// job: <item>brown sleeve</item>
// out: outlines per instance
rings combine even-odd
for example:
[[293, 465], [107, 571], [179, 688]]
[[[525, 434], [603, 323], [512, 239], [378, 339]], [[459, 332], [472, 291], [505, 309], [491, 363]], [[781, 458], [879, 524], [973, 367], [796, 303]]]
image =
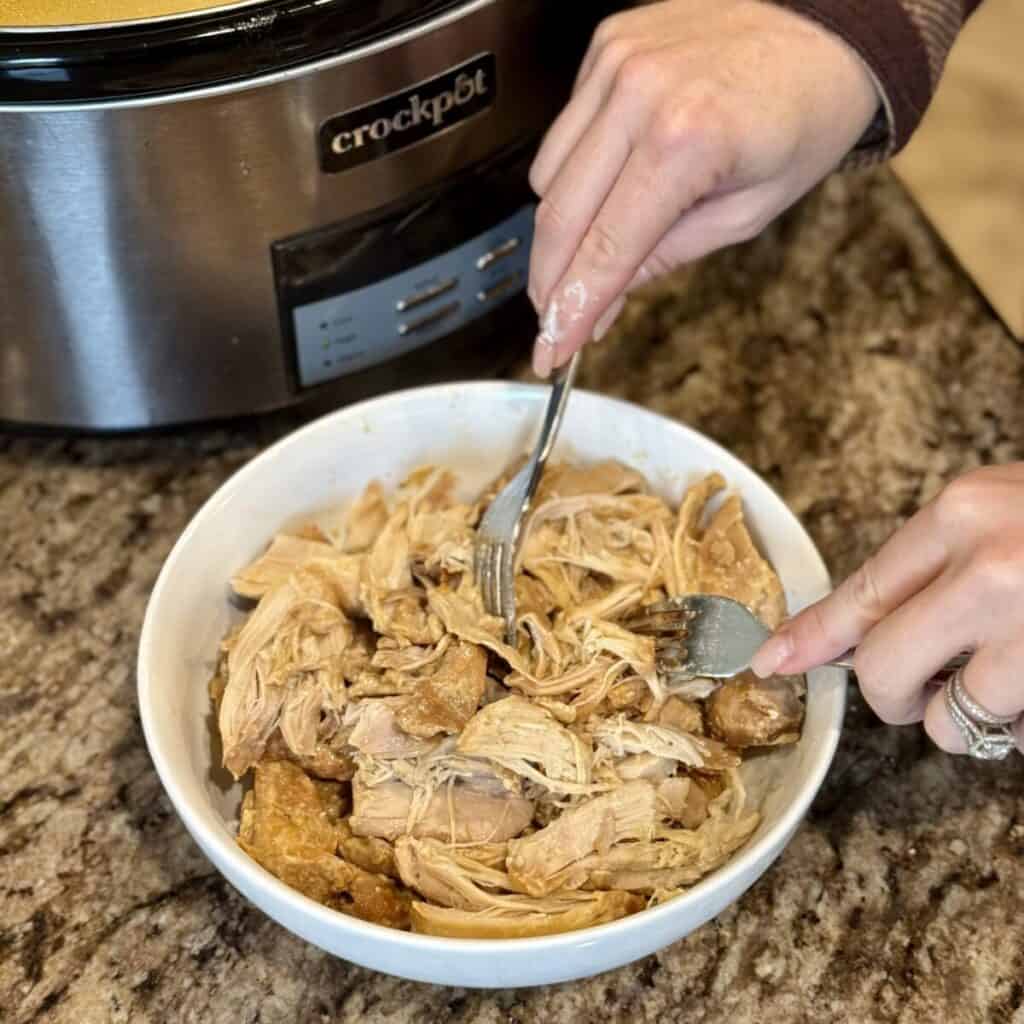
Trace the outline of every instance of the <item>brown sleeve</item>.
[[782, 6], [813, 19], [840, 37], [857, 52], [873, 74], [882, 97], [882, 106], [877, 117], [843, 166], [857, 166], [891, 157], [905, 145], [917, 127], [937, 87], [948, 53], [965, 21], [980, 4], [982, 0], [774, 0]]

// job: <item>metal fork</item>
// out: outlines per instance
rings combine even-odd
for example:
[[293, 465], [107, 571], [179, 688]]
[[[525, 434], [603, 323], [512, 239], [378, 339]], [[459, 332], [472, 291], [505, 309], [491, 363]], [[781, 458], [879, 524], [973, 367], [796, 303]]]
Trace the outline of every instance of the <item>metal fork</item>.
[[[656, 670], [666, 683], [682, 682], [696, 678], [730, 678], [748, 669], [753, 655], [772, 633], [746, 606], [732, 599], [719, 595], [694, 594], [677, 597], [643, 608], [622, 624], [630, 631], [655, 637]], [[969, 655], [961, 654], [947, 662], [935, 678], [951, 674], [967, 663]], [[852, 670], [855, 650], [851, 650], [825, 664]]]
[[474, 553], [474, 573], [487, 612], [504, 620], [506, 643], [514, 645], [516, 628], [514, 570], [522, 535], [522, 527], [545, 465], [555, 442], [578, 366], [579, 356], [578, 351], [554, 378], [539, 437], [528, 461], [491, 502], [477, 529]]

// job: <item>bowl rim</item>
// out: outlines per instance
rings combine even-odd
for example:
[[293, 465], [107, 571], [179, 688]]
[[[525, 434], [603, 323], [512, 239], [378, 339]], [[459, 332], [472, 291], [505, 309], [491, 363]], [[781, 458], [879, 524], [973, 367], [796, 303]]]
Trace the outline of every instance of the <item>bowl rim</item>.
[[[310, 435], [330, 429], [335, 422], [361, 416], [379, 407], [436, 395], [440, 401], [460, 392], [515, 394], [533, 401], [543, 400], [549, 389], [543, 385], [494, 380], [445, 383], [397, 390], [331, 411], [284, 435], [233, 472], [206, 500], [193, 515], [165, 559], [146, 606], [137, 659], [137, 695], [144, 738], [157, 774], [172, 804], [194, 841], [222, 875], [251, 901], [249, 891], [267, 890], [281, 906], [331, 932], [346, 932], [356, 939], [383, 939], [408, 952], [422, 952], [484, 955], [526, 946], [539, 953], [592, 944], [611, 934], [622, 936], [641, 931], [703, 902], [707, 894], [740, 883], [743, 893], [761, 874], [743, 885], [743, 877], [749, 868], [770, 853], [769, 865], [780, 854], [806, 814], [833, 761], [841, 733], [847, 696], [840, 687], [833, 720], [827, 723], [820, 751], [801, 780], [799, 791], [774, 824], [755, 840], [744, 845], [730, 860], [677, 897], [623, 918], [577, 930], [545, 936], [488, 939], [444, 937], [409, 932], [362, 920], [325, 907], [283, 883], [246, 854], [222, 829], [211, 828], [183, 791], [158, 737], [150, 698], [157, 681], [149, 663], [157, 627], [155, 619], [177, 562], [208, 514], [289, 447], [301, 446]], [[691, 446], [704, 449], [726, 465], [757, 477], [777, 507], [802, 535], [827, 586], [830, 574], [812, 538], [776, 491], [757, 472], [717, 442], [688, 425], [640, 405], [622, 399], [579, 388], [573, 394], [626, 413], [659, 419], [664, 428], [686, 437]], [[221, 857], [242, 881], [236, 883], [221, 864]], [[817, 669], [808, 674], [839, 673], [839, 669]]]

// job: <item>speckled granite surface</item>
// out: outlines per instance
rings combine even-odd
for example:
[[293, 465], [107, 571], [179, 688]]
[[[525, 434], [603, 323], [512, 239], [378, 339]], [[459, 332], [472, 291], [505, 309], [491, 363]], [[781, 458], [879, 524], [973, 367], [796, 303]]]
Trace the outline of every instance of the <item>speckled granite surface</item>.
[[[434, 989], [374, 975], [323, 955], [263, 917], [222, 882], [179, 825], [149, 764], [135, 707], [133, 662], [146, 595], [174, 538], [210, 491], [284, 427], [271, 422], [177, 438], [106, 441], [0, 439], [0, 1021], [400, 1022], [779, 1022], [1024, 1022], [1024, 759], [997, 768], [952, 760], [931, 750], [916, 729], [883, 728], [854, 700], [838, 760], [807, 823], [778, 863], [742, 901], [693, 936], [644, 962], [586, 982], [517, 993]], [[845, 573], [947, 477], [980, 461], [1024, 458], [1024, 354], [997, 325], [887, 172], [830, 182], [760, 242], [714, 259], [632, 304], [619, 330], [589, 355], [583, 382], [681, 417], [723, 442], [772, 479], [812, 530], [837, 576]]]

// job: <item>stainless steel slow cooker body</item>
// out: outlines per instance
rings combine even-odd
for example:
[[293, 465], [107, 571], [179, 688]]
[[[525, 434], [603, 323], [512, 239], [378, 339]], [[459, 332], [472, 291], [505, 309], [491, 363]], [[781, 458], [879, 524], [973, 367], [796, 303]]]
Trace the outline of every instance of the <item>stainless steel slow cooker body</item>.
[[[532, 324], [523, 290], [533, 214], [525, 173], [539, 137], [563, 101], [600, 7], [529, 0], [473, 0], [461, 3], [353, 3], [349, 0], [276, 0], [270, 3], [141, 25], [48, 32], [0, 32], [0, 421], [90, 429], [128, 429], [248, 414], [310, 399], [336, 403], [402, 385], [492, 370], [510, 347], [528, 340]], [[323, 22], [332, 5], [348, 20]]]

